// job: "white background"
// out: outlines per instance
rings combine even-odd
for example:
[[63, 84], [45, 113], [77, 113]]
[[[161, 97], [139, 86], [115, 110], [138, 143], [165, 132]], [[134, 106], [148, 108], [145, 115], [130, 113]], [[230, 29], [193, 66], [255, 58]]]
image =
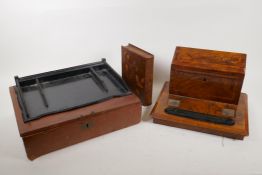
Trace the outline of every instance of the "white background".
[[[155, 175], [164, 174], [215, 174], [262, 175], [262, 78], [262, 1], [242, 0], [179, 0], [162, 1], [144, 0], [28, 0], [0, 0], [0, 7], [0, 137], [0, 174], [26, 174], [85, 174], [96, 175], [111, 174], [116, 175], [131, 174]], [[155, 58], [154, 101], [158, 95], [164, 81], [169, 79], [170, 64], [176, 45], [248, 53], [246, 75], [242, 91], [249, 94], [249, 110], [250, 136], [243, 141], [239, 141], [191, 131], [154, 124], [148, 114], [153, 106], [143, 109], [142, 121], [137, 125], [78, 144], [43, 156], [33, 161], [29, 161], [26, 157], [22, 141], [19, 135], [7, 86], [14, 85], [14, 75], [23, 76], [96, 61], [104, 57], [121, 74], [121, 61], [120, 46], [132, 43], [154, 54]]]

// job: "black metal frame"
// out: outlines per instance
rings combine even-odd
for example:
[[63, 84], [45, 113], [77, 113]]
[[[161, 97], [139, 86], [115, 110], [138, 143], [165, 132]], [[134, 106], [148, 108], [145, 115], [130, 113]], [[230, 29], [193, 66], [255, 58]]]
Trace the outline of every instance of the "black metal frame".
[[20, 107], [23, 115], [24, 122], [26, 122], [37, 119], [50, 114], [66, 111], [77, 108], [97, 103], [116, 97], [115, 96], [111, 96], [94, 101], [89, 102], [81, 105], [69, 107], [65, 109], [51, 112], [41, 115], [33, 117], [29, 115], [28, 111], [28, 107], [25, 102], [23, 94], [23, 90], [25, 87], [29, 87], [33, 85], [37, 87], [38, 90], [44, 105], [46, 108], [50, 107], [42, 87], [42, 82], [50, 82], [58, 80], [61, 78], [79, 76], [80, 73], [82, 76], [91, 77], [95, 83], [100, 89], [106, 93], [108, 93], [108, 89], [105, 83], [99, 76], [97, 71], [101, 70], [95, 70], [102, 66], [104, 68], [100, 73], [105, 74], [118, 89], [121, 93], [117, 97], [121, 96], [130, 95], [131, 92], [126, 84], [118, 74], [107, 64], [106, 59], [103, 58], [100, 62], [91, 63], [73, 67], [52, 71], [33, 75], [22, 77], [15, 76], [16, 88], [17, 97], [19, 102]]

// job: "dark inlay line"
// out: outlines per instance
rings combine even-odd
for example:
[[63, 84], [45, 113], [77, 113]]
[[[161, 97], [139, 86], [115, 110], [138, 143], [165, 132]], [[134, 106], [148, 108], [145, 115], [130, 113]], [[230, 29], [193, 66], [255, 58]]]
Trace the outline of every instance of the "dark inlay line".
[[99, 76], [93, 68], [90, 68], [90, 73], [92, 74], [92, 78], [96, 83], [103, 91], [108, 92], [108, 89], [105, 84], [104, 81], [99, 78]]
[[46, 108], [47, 106], [48, 108], [48, 104], [45, 96], [41, 85], [38, 78], [36, 78], [36, 82], [37, 86], [39, 92], [43, 102]]
[[228, 118], [224, 118], [211, 115], [195, 112], [181, 109], [168, 107], [165, 110], [166, 113], [179, 116], [192, 119], [203, 121], [210, 122], [218, 124], [230, 125], [234, 125], [235, 123], [236, 122], [232, 119]]

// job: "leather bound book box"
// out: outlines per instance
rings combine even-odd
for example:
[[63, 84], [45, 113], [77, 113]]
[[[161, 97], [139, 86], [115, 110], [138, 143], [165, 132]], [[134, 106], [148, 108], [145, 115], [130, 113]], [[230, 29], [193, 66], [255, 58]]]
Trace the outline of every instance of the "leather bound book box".
[[152, 100], [153, 78], [153, 72], [154, 56], [151, 54], [131, 44], [128, 44], [128, 46], [122, 46], [122, 76], [125, 81], [132, 91], [134, 93], [139, 97], [143, 106], [148, 106], [152, 104]]
[[82, 141], [124, 128], [140, 122], [141, 116], [141, 104], [139, 98], [131, 92], [118, 74], [107, 64], [104, 59], [100, 62], [93, 63], [69, 68], [20, 78], [16, 77], [16, 86], [9, 87], [12, 100], [19, 132], [23, 140], [27, 156], [31, 160], [48, 153]]

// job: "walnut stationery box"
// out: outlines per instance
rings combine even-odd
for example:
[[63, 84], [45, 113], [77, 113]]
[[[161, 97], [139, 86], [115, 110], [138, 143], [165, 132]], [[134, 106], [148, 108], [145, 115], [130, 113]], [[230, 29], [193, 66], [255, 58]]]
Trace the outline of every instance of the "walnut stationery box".
[[157, 102], [152, 112], [154, 122], [208, 133], [214, 134], [237, 139], [241, 139], [248, 134], [247, 94], [241, 93], [241, 90], [245, 74], [246, 60], [246, 54], [229, 52], [190, 48], [184, 47], [177, 47], [173, 59], [171, 66], [170, 78], [170, 82], [165, 84]]
[[222, 102], [226, 103], [237, 104], [238, 102], [245, 73], [246, 59], [246, 55], [244, 54], [227, 52], [207, 50], [190, 48], [181, 47], [177, 47], [172, 63], [171, 67], [170, 84], [170, 94], [185, 96], [191, 97]]
[[104, 58], [102, 61], [84, 65], [53, 71], [19, 78], [15, 77], [16, 86], [9, 87], [12, 100], [19, 132], [23, 140], [28, 159], [32, 160], [40, 156], [64, 147], [104, 134], [135, 124], [140, 122], [141, 112], [141, 103], [138, 97], [133, 94], [122, 79], [107, 63]]

